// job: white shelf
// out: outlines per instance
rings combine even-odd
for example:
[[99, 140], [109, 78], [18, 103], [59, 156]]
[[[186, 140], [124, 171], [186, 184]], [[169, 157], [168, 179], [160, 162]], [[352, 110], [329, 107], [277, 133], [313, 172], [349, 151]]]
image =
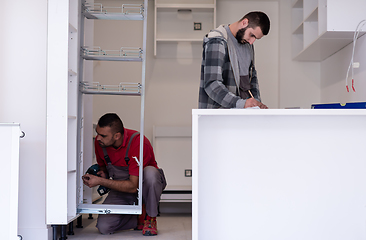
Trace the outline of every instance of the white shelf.
[[132, 95], [139, 96], [141, 95], [142, 85], [139, 83], [121, 83], [118, 85], [103, 85], [98, 82], [91, 82], [93, 83], [85, 82], [81, 82], [80, 85], [81, 90], [80, 91], [85, 94], [93, 94], [114, 95]]
[[[155, 3], [154, 38], [154, 57], [160, 54], [165, 56], [165, 51], [159, 50], [158, 52], [157, 48], [161, 48], [168, 47], [163, 43], [182, 42], [191, 42], [193, 43], [202, 42], [205, 34], [216, 27], [216, 0], [202, 1], [198, 1], [187, 3], [187, 1], [175, 0], [156, 0]], [[178, 46], [170, 46], [167, 48], [176, 48], [175, 53], [183, 51], [186, 52], [192, 52], [192, 46], [187, 45], [184, 50], [180, 49], [178, 51]], [[201, 30], [196, 30], [194, 29], [195, 23], [201, 23]], [[179, 28], [175, 27], [179, 25]]]
[[121, 7], [115, 7], [103, 6], [103, 4], [99, 3], [95, 3], [91, 5], [87, 5], [83, 6], [84, 8], [84, 16], [88, 19], [92, 19], [113, 20], [144, 20], [144, 8], [142, 4], [122, 4]]
[[352, 43], [353, 39], [353, 32], [327, 32], [320, 36], [312, 42], [304, 49], [297, 54], [294, 58], [294, 60], [301, 61], [321, 61], [327, 58], [348, 44]]
[[136, 48], [122, 47], [118, 50], [104, 50], [99, 47], [92, 46], [94, 47], [82, 47], [82, 54], [83, 52], [82, 58], [86, 60], [90, 60], [111, 61], [133, 61], [140, 62], [142, 61], [143, 51], [141, 48]]
[[[365, 15], [362, 9], [366, 9], [366, 2], [357, 0], [339, 1], [332, 1], [326, 0], [322, 1], [314, 0], [296, 0], [292, 6], [292, 17], [293, 21], [292, 43], [293, 59], [300, 61], [322, 61], [338, 51], [353, 41], [353, 35], [357, 25], [361, 20], [365, 19]], [[338, 17], [342, 14], [342, 20]]]

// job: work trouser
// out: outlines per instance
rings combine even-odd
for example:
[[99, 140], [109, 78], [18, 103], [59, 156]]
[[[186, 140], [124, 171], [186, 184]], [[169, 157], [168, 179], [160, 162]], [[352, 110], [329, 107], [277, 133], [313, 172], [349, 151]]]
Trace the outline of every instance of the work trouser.
[[[151, 217], [156, 217], [158, 213], [158, 206], [162, 192], [166, 185], [165, 177], [163, 171], [152, 166], [148, 166], [143, 169], [142, 198], [143, 202], [145, 205], [147, 214]], [[98, 216], [97, 224], [96, 226], [102, 234], [109, 234], [121, 230], [131, 229], [137, 227], [138, 215], [122, 214], [104, 214]], [[111, 190], [103, 203], [104, 204], [132, 205], [137, 202], [136, 194], [125, 193], [113, 190]], [[129, 178], [128, 167], [120, 167], [109, 165], [107, 168], [110, 177], [115, 180], [126, 180]]]

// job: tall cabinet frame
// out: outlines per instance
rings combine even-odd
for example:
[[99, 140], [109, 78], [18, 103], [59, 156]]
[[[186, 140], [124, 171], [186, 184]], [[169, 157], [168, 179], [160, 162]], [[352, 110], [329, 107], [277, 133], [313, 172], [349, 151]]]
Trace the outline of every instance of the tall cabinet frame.
[[[140, 159], [136, 159], [139, 165], [139, 175], [138, 200], [137, 205], [112, 205], [88, 204], [84, 203], [82, 176], [86, 170], [83, 166], [84, 162], [84, 111], [84, 98], [84, 94], [123, 95], [141, 96], [140, 133], [144, 137], [145, 74], [146, 60], [147, 14], [148, 0], [142, 0], [140, 4], [124, 4], [121, 0], [121, 7], [109, 9], [101, 4], [93, 3], [88, 3], [84, 0], [49, 0], [48, 9], [48, 48], [47, 71], [47, 129], [46, 204], [46, 220], [48, 225], [66, 225], [84, 213], [103, 214], [141, 214], [142, 204], [143, 150], [143, 137], [140, 138]], [[94, 47], [84, 46], [84, 27], [86, 19], [111, 19], [125, 21], [143, 21], [142, 36], [143, 40], [141, 48], [122, 47], [115, 51], [107, 51]], [[84, 62], [95, 60], [104, 61], [141, 62], [141, 83], [122, 83], [118, 85], [103, 85], [91, 82], [84, 78]]]

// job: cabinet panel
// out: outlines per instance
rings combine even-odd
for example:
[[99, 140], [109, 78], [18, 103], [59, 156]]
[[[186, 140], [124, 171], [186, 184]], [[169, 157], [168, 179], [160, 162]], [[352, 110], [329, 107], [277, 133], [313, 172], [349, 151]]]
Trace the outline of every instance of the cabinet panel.
[[[312, 0], [311, 0], [298, 0], [292, 6], [292, 18], [294, 23], [293, 28], [293, 39], [292, 43], [294, 60], [305, 61], [321, 61], [325, 59], [341, 49], [345, 46], [353, 41], [354, 32], [359, 22], [365, 18], [364, 9], [366, 9], [366, 1], [353, 0], [347, 1]], [[299, 49], [299, 43], [302, 41], [298, 39], [302, 37], [303, 47]], [[302, 11], [303, 21], [299, 22]]]
[[0, 140], [0, 149], [2, 156], [0, 161], [1, 165], [5, 171], [1, 175], [0, 179], [4, 183], [2, 187], [2, 196], [0, 200], [0, 203], [2, 207], [2, 216], [0, 223], [1, 239], [17, 239], [18, 231], [18, 209], [19, 175], [19, 145], [20, 127], [18, 123], [0, 123], [0, 135], [2, 136]]
[[[216, 27], [216, 0], [194, 1], [195, 2], [187, 1], [179, 1], [155, 0], [154, 41], [154, 55], [165, 58], [160, 52], [168, 52], [164, 48], [169, 49], [172, 58], [185, 58], [180, 55], [175, 53], [180, 51], [178, 47], [180, 42], [202, 43], [204, 35]], [[174, 45], [170, 44], [173, 42], [177, 43], [176, 48], [171, 49]], [[188, 51], [193, 48], [187, 48], [183, 51]], [[193, 58], [192, 56], [187, 58]]]
[[[209, 32], [213, 27], [213, 22], [214, 18], [213, 13], [213, 9], [198, 9], [182, 10], [175, 8], [165, 8], [158, 10], [156, 36], [156, 41], [162, 41], [170, 39], [177, 39], [177, 41], [187, 39], [194, 39], [200, 41], [202, 41], [205, 34]], [[201, 30], [194, 30], [194, 23], [201, 23]]]
[[[364, 110], [283, 110], [249, 111], [217, 109], [213, 110], [203, 109], [193, 109], [193, 125], [192, 148], [193, 156], [192, 239], [278, 239], [285, 240], [302, 239], [328, 239], [337, 240], [366, 238], [365, 211], [366, 194], [365, 155], [364, 149], [366, 132], [366, 116]], [[212, 231], [211, 217], [218, 217], [231, 221], [221, 221], [218, 231]], [[243, 222], [246, 231], [226, 231], [232, 226], [232, 222]], [[223, 174], [229, 175], [231, 185], [219, 178]], [[251, 140], [243, 147], [243, 136], [250, 136]], [[245, 214], [237, 214], [238, 204]], [[268, 147], [265, 152], [259, 142]], [[265, 124], [271, 118], [271, 125]]]
[[46, 207], [46, 214], [47, 224], [67, 224], [78, 215], [76, 211], [76, 185], [77, 151], [77, 101], [78, 91], [77, 68], [79, 51], [78, 50], [78, 35], [77, 31], [78, 23], [78, 7], [79, 1], [66, 1], [50, 0], [48, 6], [48, 48], [47, 65], [47, 144]]

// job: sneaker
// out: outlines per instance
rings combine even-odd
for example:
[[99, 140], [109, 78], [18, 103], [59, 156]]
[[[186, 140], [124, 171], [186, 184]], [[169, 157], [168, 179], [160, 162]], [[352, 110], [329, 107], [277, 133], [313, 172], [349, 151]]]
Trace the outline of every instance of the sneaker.
[[146, 236], [152, 236], [157, 235], [157, 224], [156, 217], [151, 217], [147, 216], [147, 220], [145, 220], [144, 226], [142, 232], [143, 235]]
[[143, 229], [147, 213], [146, 215], [146, 208], [144, 203], [142, 206], [142, 214], [138, 216], [138, 223], [136, 228], [134, 229], [137, 230], [141, 230]]

